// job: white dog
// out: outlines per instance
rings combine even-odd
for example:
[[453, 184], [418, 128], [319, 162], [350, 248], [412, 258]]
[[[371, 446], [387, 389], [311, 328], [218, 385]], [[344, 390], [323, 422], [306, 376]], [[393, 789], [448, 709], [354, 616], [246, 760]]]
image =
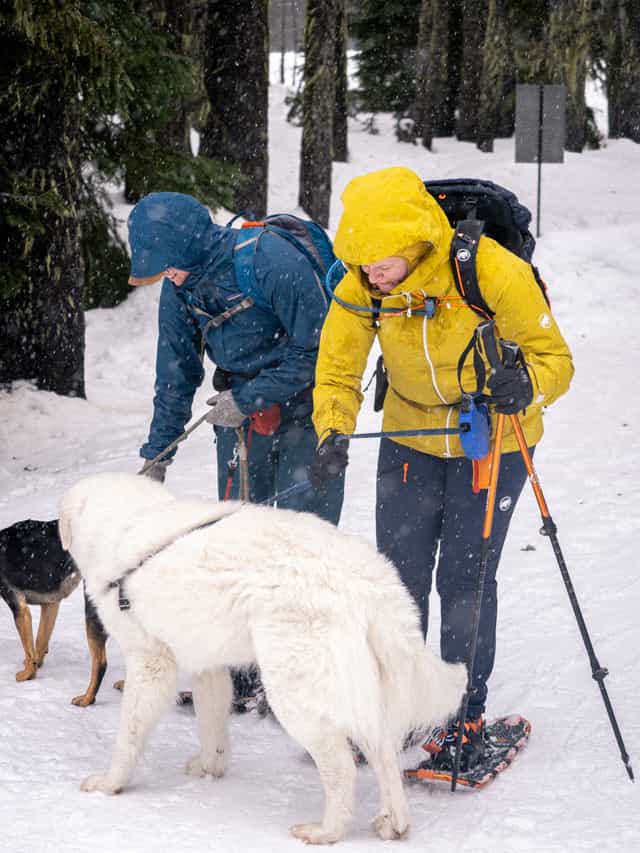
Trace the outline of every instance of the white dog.
[[226, 724], [232, 693], [228, 667], [258, 662], [270, 705], [281, 724], [314, 759], [326, 791], [323, 822], [295, 825], [292, 834], [309, 843], [333, 843], [343, 836], [353, 808], [356, 771], [349, 740], [358, 744], [376, 775], [380, 790], [381, 810], [374, 827], [383, 840], [405, 836], [410, 822], [397, 755], [408, 730], [442, 722], [458, 708], [466, 683], [465, 666], [445, 663], [425, 647], [415, 606], [392, 565], [369, 544], [309, 514], [235, 502], [218, 503], [175, 499], [164, 487], [143, 476], [102, 473], [79, 482], [64, 495], [60, 509], [60, 536], [84, 576], [87, 589], [109, 634], [120, 644], [126, 663], [126, 683], [116, 744], [109, 771], [84, 779], [82, 790], [118, 793], [127, 783], [149, 730], [175, 695], [177, 666], [191, 673], [201, 750], [185, 767], [188, 774], [222, 776], [228, 752]]

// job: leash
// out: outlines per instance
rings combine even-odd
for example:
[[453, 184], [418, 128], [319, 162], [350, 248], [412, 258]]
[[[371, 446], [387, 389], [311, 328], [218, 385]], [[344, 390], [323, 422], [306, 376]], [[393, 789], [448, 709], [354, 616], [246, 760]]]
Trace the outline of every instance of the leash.
[[140, 475], [144, 474], [158, 462], [162, 459], [183, 441], [205, 421], [209, 413], [208, 411], [198, 419], [193, 425], [188, 428], [176, 439], [168, 445], [158, 454], [152, 459], [146, 460], [142, 467], [138, 473]]

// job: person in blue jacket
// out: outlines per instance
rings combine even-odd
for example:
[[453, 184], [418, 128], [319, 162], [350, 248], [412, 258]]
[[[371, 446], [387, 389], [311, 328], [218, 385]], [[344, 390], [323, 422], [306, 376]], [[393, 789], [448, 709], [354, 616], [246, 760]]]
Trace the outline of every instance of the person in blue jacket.
[[[153, 459], [182, 433], [191, 417], [193, 396], [204, 378], [204, 353], [217, 366], [212, 381], [217, 394], [208, 401], [212, 408], [207, 420], [214, 425], [218, 467], [219, 499], [238, 497], [238, 474], [234, 467], [238, 427], [245, 427], [247, 436], [250, 501], [261, 502], [307, 478], [318, 440], [311, 421], [312, 391], [320, 332], [327, 309], [327, 299], [307, 257], [277, 234], [265, 233], [258, 242], [253, 259], [256, 284], [261, 290], [260, 307], [248, 300], [235, 279], [233, 253], [244, 231], [214, 224], [207, 209], [191, 195], [158, 191], [143, 198], [131, 211], [128, 222], [131, 262], [130, 285], [144, 285], [163, 279], [160, 299], [154, 407], [149, 436], [139, 452], [144, 459]], [[309, 511], [338, 524], [343, 498], [343, 477], [321, 492], [308, 488], [278, 501], [280, 507]], [[162, 482], [173, 454], [144, 472]]]

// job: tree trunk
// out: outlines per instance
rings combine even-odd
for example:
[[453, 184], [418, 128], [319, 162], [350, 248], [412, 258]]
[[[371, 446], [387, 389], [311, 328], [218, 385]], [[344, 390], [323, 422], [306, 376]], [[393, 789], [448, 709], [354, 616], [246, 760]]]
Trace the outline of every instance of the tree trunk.
[[347, 66], [347, 28], [346, 5], [345, 0], [340, 0], [336, 20], [335, 71], [335, 101], [333, 123], [333, 160], [339, 162], [348, 162], [348, 104], [347, 99], [348, 89]]
[[458, 103], [459, 110], [456, 128], [456, 137], [462, 141], [475, 142], [478, 134], [479, 104], [483, 66], [482, 51], [485, 33], [485, 0], [462, 0], [462, 27], [463, 37], [460, 92]]
[[[184, 56], [189, 54], [189, 46], [193, 33], [193, 0], [162, 0], [162, 4], [166, 7], [164, 31], [171, 35], [173, 51]], [[165, 130], [167, 138], [171, 146], [179, 150], [191, 151], [189, 135], [190, 129], [190, 105], [184, 102], [177, 102], [173, 114], [169, 116]]]
[[478, 131], [476, 143], [479, 150], [492, 153], [494, 138], [500, 134], [501, 114], [501, 104], [504, 93], [513, 74], [514, 59], [507, 13], [507, 0], [490, 0], [483, 49], [483, 67], [479, 101], [479, 110]]
[[553, 46], [553, 82], [565, 83], [567, 91], [566, 126], [565, 148], [569, 151], [581, 153], [585, 144], [586, 125], [587, 119], [585, 97], [585, 86], [590, 46], [590, 24], [593, 0], [563, 0], [555, 5], [550, 17], [549, 35], [550, 41]]
[[252, 0], [239, 4], [231, 4], [224, 0], [209, 0], [205, 58], [205, 83], [211, 107], [201, 140], [201, 153], [228, 164], [235, 164], [240, 168], [243, 179], [235, 194], [234, 210], [260, 218], [266, 214], [268, 181], [268, 0]]
[[434, 0], [422, 0], [419, 14], [418, 37], [416, 56], [416, 98], [413, 109], [415, 122], [415, 132], [417, 137], [421, 137], [423, 146], [431, 151], [433, 136], [432, 107], [432, 92], [429, 75], [430, 71], [431, 37], [434, 8]]
[[[4, 211], [0, 223], [0, 259], [4, 270], [11, 271], [9, 286], [3, 286], [0, 302], [0, 339], [3, 345], [0, 360], [0, 384], [5, 385], [17, 380], [32, 380], [39, 388], [70, 396], [85, 396], [84, 373], [84, 316], [82, 306], [83, 269], [77, 211], [80, 167], [75, 151], [75, 142], [79, 136], [78, 107], [72, 96], [41, 102], [37, 111], [15, 110], [0, 117], [0, 132], [4, 141], [5, 172], [41, 176], [37, 194], [30, 198], [12, 195], [10, 186], [1, 185]], [[36, 207], [47, 194], [58, 199], [54, 207], [40, 206], [40, 230], [26, 246], [20, 227], [10, 223], [9, 213], [20, 220], [22, 204]], [[39, 85], [40, 75], [59, 76], [55, 66], [38, 67], [36, 59], [27, 65], [23, 58], [20, 69], [26, 93]], [[3, 35], [0, 40], [3, 56], [10, 57], [12, 52]], [[54, 90], [64, 93], [63, 84], [60, 80]]]
[[460, 24], [460, 0], [422, 0], [418, 26], [416, 98], [413, 109], [416, 125], [414, 134], [422, 138], [422, 145], [430, 150], [434, 135], [447, 136], [453, 134], [455, 126], [455, 114], [460, 82], [460, 55], [462, 48], [462, 30]]
[[305, 30], [305, 51], [303, 109], [303, 126], [300, 165], [299, 204], [308, 215], [327, 228], [329, 223], [331, 188], [331, 176], [333, 153], [333, 122], [335, 99], [335, 73], [336, 21], [342, 0], [308, 0]]
[[607, 6], [607, 18], [610, 23], [610, 33], [607, 48], [606, 71], [606, 86], [608, 105], [609, 137], [614, 138], [626, 137], [637, 143], [640, 142], [640, 0], [612, 0]]

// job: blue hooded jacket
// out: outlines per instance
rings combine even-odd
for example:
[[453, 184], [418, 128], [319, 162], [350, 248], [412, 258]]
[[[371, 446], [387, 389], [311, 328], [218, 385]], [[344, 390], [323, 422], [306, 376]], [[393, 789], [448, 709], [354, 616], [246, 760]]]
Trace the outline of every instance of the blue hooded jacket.
[[177, 286], [165, 278], [160, 299], [154, 411], [148, 440], [141, 449], [141, 456], [151, 460], [182, 433], [191, 416], [192, 399], [204, 376], [202, 360], [205, 351], [214, 364], [230, 374], [230, 385], [236, 405], [247, 414], [280, 403], [283, 420], [308, 417], [312, 407], [311, 396], [320, 332], [328, 306], [307, 258], [288, 242], [267, 231], [259, 241], [255, 253], [254, 271], [268, 308], [252, 306], [214, 328], [209, 319], [236, 305], [245, 296], [235, 281], [233, 254], [236, 241], [242, 239], [243, 231], [214, 225], [206, 208], [191, 196], [175, 193], [151, 193], [134, 206], [129, 218], [129, 239], [132, 255], [132, 277], [142, 277], [162, 273], [169, 265], [191, 273], [182, 286]]

